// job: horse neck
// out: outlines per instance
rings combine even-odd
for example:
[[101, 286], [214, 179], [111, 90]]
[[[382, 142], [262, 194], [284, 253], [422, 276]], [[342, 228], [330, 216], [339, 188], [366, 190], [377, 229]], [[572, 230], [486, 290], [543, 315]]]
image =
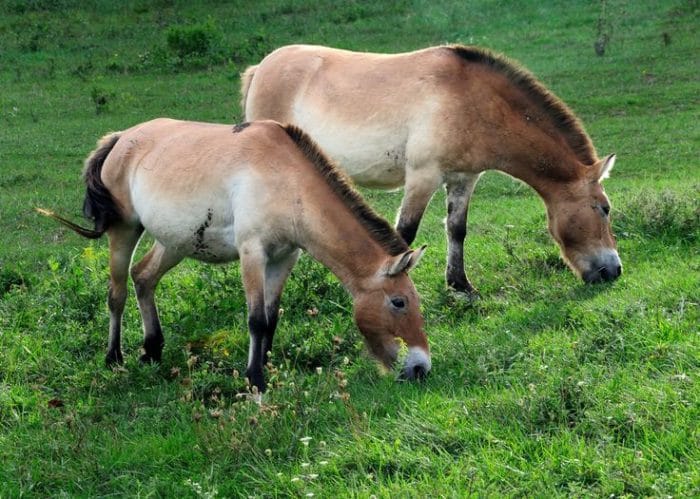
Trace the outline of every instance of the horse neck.
[[303, 220], [298, 221], [297, 237], [299, 237], [298, 244], [317, 260], [330, 269], [355, 298], [387, 260], [388, 252], [371, 236], [369, 232], [348, 208], [337, 198], [320, 203], [316, 200], [305, 208]]
[[531, 186], [549, 206], [550, 202], [580, 179], [584, 173], [581, 169], [581, 164], [571, 149], [545, 133], [541, 130], [536, 129], [533, 140], [532, 130], [527, 141], [514, 140], [510, 141], [503, 141], [497, 145], [500, 149], [498, 161], [492, 167], [518, 179]]

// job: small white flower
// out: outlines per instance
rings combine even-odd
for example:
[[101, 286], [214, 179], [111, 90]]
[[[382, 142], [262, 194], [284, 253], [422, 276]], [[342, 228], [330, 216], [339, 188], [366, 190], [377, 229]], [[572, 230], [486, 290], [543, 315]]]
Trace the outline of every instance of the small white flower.
[[306, 468], [310, 466], [310, 463], [306, 462], [302, 463], [301, 462], [301, 467], [304, 468]]
[[322, 367], [316, 367], [316, 373], [319, 375], [321, 375], [323, 370]]
[[306, 436], [299, 439], [303, 444], [303, 445], [308, 446], [310, 441], [312, 440], [312, 437], [308, 436]]
[[293, 477], [291, 480], [291, 482], [297, 482], [301, 480], [301, 478], [299, 477]]

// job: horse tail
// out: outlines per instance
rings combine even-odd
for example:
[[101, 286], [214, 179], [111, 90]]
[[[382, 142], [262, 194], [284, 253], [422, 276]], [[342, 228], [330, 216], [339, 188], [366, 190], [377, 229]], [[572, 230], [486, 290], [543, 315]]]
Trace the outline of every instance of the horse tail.
[[84, 228], [70, 221], [51, 211], [40, 208], [35, 208], [39, 213], [54, 219], [84, 237], [92, 239], [100, 238], [114, 222], [121, 220], [122, 216], [118, 205], [102, 181], [101, 174], [104, 162], [120, 137], [120, 133], [113, 133], [105, 136], [98, 142], [98, 146], [89, 156], [86, 161], [83, 176], [86, 183], [86, 192], [83, 207], [85, 217], [94, 221], [94, 229]]
[[248, 67], [241, 75], [241, 99], [240, 104], [241, 110], [245, 118], [245, 111], [246, 103], [251, 83], [258, 65], [254, 65]]

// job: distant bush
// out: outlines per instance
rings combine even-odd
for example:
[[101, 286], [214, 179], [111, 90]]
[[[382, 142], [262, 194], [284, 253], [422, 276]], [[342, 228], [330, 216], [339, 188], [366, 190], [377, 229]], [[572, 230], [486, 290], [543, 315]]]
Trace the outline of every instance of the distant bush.
[[700, 186], [693, 186], [688, 193], [669, 190], [656, 191], [644, 190], [629, 199], [620, 208], [615, 210], [616, 215], [614, 221], [616, 232], [623, 237], [630, 237], [639, 236], [656, 238], [660, 237], [671, 238], [686, 242], [696, 242], [700, 237]]
[[267, 34], [263, 32], [258, 32], [244, 40], [233, 44], [231, 51], [231, 57], [234, 62], [240, 64], [254, 64], [259, 62], [266, 55], [273, 50], [274, 45]]
[[175, 56], [175, 64], [183, 66], [204, 66], [221, 63], [225, 61], [223, 45], [223, 37], [220, 31], [211, 20], [203, 23], [181, 26], [172, 26], [166, 32], [167, 48], [171, 55]]

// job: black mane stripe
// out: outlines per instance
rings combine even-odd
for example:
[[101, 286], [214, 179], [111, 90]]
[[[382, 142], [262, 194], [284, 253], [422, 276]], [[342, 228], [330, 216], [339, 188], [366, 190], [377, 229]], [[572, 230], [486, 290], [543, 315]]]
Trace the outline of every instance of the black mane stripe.
[[466, 61], [485, 65], [504, 76], [533, 100], [549, 117], [555, 125], [561, 132], [579, 160], [588, 165], [595, 163], [596, 159], [596, 153], [591, 141], [581, 124], [572, 111], [529, 72], [506, 58], [479, 47], [456, 45], [448, 45], [447, 48]]
[[370, 207], [353, 187], [347, 175], [334, 165], [331, 161], [308, 135], [298, 127], [294, 125], [283, 125], [284, 130], [315, 167], [335, 193], [351, 211], [359, 222], [366, 228], [374, 240], [378, 242], [390, 255], [394, 256], [403, 253], [409, 249], [407, 244], [388, 222], [381, 217]]

